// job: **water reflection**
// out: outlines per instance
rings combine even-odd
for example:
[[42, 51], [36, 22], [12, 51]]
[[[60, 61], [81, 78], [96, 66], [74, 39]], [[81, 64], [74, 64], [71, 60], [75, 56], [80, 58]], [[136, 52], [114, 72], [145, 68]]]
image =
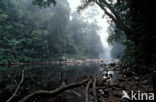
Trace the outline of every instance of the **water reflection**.
[[[88, 75], [93, 75], [98, 72], [98, 66], [100, 65], [95, 64], [92, 64], [88, 65], [78, 65], [70, 66], [52, 65], [33, 65], [15, 66], [7, 67], [1, 66], [0, 69], [0, 99], [4, 99], [5, 101], [5, 97], [8, 98], [8, 95], [10, 95], [12, 91], [13, 92], [21, 78], [21, 72], [23, 68], [25, 72], [24, 82], [20, 88], [20, 92], [21, 94], [25, 94], [36, 90], [43, 89], [49, 90], [54, 89], [60, 86], [61, 82], [61, 72], [62, 74], [62, 80], [67, 80], [67, 83], [72, 82], [78, 78], [79, 77], [85, 75], [90, 76]], [[27, 93], [22, 93], [25, 92]]]
[[[67, 80], [67, 84], [68, 83], [75, 81], [78, 77], [85, 75], [89, 76], [94, 74], [97, 73], [101, 74], [105, 72], [99, 70], [100, 66], [99, 64], [91, 64], [87, 65], [78, 65], [70, 66], [52, 65], [33, 65], [15, 66], [7, 67], [1, 66], [0, 69], [0, 96], [1, 102], [5, 101], [8, 97], [10, 95], [14, 92], [14, 90], [19, 82], [21, 78], [21, 72], [23, 68], [25, 72], [24, 80], [23, 84], [21, 86], [19, 91], [20, 95], [24, 95], [33, 91], [41, 89], [50, 90], [54, 89], [60, 86], [61, 84], [61, 80]], [[116, 74], [112, 71], [109, 71], [114, 75]]]

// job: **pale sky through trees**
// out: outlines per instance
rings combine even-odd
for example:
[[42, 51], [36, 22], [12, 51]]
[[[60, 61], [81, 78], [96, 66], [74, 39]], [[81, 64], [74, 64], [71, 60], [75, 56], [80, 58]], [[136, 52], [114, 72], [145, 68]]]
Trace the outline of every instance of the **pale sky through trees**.
[[[107, 30], [108, 30], [109, 25], [110, 24], [106, 21], [110, 19], [106, 16], [103, 17], [104, 13], [103, 10], [101, 10], [99, 6], [95, 5], [94, 5], [90, 7], [89, 7], [82, 12], [81, 11], [80, 18], [81, 16], [85, 18], [84, 20], [85, 20], [92, 23], [96, 23], [100, 28], [100, 30], [98, 30], [98, 33], [100, 37], [105, 50], [105, 54], [104, 57], [108, 59], [112, 57], [110, 55], [111, 45], [110, 47], [107, 41], [107, 37], [108, 39], [109, 34]], [[71, 10], [71, 13], [76, 12], [77, 12], [77, 8], [81, 3], [80, 1], [82, 0], [68, 0]], [[92, 15], [92, 17], [89, 16]]]

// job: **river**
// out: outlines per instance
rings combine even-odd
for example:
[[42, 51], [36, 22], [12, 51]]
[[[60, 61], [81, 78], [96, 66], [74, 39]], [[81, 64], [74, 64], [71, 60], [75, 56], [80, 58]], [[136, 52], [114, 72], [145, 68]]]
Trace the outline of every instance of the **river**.
[[[0, 66], [0, 96], [1, 102], [5, 101], [14, 91], [16, 88], [18, 84], [21, 79], [21, 73], [23, 68], [24, 70], [24, 81], [21, 86], [19, 91], [19, 95], [20, 94], [24, 95], [34, 91], [42, 89], [47, 90], [51, 90], [56, 88], [60, 86], [62, 81], [60, 80], [64, 80], [68, 83], [74, 82], [76, 79], [82, 76], [86, 75], [88, 76], [93, 75], [97, 73], [102, 76], [105, 72], [101, 66], [100, 68], [100, 64], [94, 63], [90, 63], [92, 64], [86, 64], [69, 66], [61, 65], [31, 65], [13, 66], [9, 66], [11, 67], [5, 66]], [[108, 73], [112, 73], [114, 77], [113, 78], [119, 77], [118, 76], [118, 72], [116, 71], [109, 70]]]

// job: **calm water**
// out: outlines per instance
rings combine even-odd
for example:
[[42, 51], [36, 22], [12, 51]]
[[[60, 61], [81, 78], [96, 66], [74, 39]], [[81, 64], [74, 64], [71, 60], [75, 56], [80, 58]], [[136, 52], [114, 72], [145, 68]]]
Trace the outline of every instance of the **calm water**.
[[[24, 70], [24, 81], [21, 86], [19, 92], [19, 94], [25, 95], [25, 94], [33, 92], [33, 91], [41, 89], [50, 90], [54, 89], [60, 86], [61, 84], [61, 72], [62, 74], [62, 80], [67, 80], [67, 83], [75, 81], [78, 77], [85, 75], [89, 76], [92, 75], [97, 74], [95, 73], [103, 74], [104, 72], [100, 66], [99, 64], [91, 64], [87, 65], [78, 65], [70, 66], [52, 65], [30, 65], [18, 66], [14, 66], [8, 67], [0, 66], [0, 98], [1, 102], [5, 101], [12, 92], [14, 92], [14, 89], [16, 89], [17, 85], [21, 79], [21, 72], [23, 68]], [[117, 73], [112, 71], [108, 71], [113, 74], [114, 74], [115, 78], [117, 75]]]

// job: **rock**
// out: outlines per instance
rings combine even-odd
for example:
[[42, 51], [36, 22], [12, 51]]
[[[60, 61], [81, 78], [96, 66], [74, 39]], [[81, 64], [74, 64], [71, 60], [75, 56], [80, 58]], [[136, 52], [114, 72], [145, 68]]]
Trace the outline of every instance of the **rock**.
[[100, 62], [104, 62], [105, 61], [101, 59]]
[[106, 71], [105, 76], [108, 77], [108, 72], [107, 73]]
[[123, 75], [123, 78], [127, 78], [127, 76], [125, 75]]
[[62, 58], [59, 60], [64, 61], [66, 60], [66, 57], [60, 57]]
[[136, 81], [139, 81], [141, 79], [139, 77], [135, 76], [132, 78]]
[[113, 67], [117, 64], [113, 63], [110, 63], [109, 66], [111, 67]]
[[106, 89], [104, 90], [103, 91], [103, 95], [105, 96], [109, 96], [109, 91], [110, 90]]
[[103, 89], [99, 89], [97, 92], [99, 93], [97, 94], [104, 95], [104, 93]]
[[121, 98], [123, 94], [121, 90], [121, 92], [119, 91], [115, 91], [114, 94], [115, 97]]
[[101, 67], [105, 67], [107, 65], [105, 64], [100, 64]]
[[118, 86], [120, 84], [115, 80], [111, 80], [109, 81], [108, 82], [110, 87], [113, 86]]
[[132, 81], [132, 78], [128, 78], [128, 81]]
[[118, 67], [114, 68], [114, 71], [120, 71], [120, 69], [121, 68]]
[[111, 78], [113, 78], [113, 74], [112, 75], [111, 73], [107, 75]]
[[123, 74], [126, 73], [126, 69], [122, 69], [122, 72]]
[[147, 80], [142, 81], [141, 84], [146, 85], [150, 84], [151, 82], [151, 81], [147, 79]]
[[127, 81], [125, 79], [121, 78], [118, 79], [119, 82], [122, 82]]
[[135, 75], [130, 71], [128, 71], [124, 73], [127, 77], [131, 77]]

